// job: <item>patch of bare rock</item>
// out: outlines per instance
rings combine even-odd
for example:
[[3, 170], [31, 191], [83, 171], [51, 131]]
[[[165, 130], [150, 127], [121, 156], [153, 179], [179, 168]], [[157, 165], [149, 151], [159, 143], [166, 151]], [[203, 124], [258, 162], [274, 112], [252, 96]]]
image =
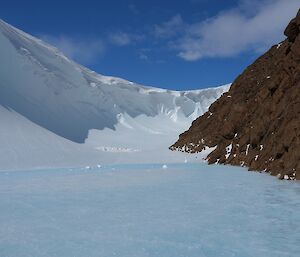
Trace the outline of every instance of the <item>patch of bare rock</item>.
[[300, 9], [297, 15], [288, 25], [284, 32], [288, 38], [277, 45], [272, 46], [270, 50], [261, 56], [236, 79], [227, 93], [214, 103], [204, 115], [195, 120], [189, 130], [180, 135], [179, 140], [169, 148], [172, 150], [178, 150], [193, 153], [200, 152], [207, 147], [217, 147], [207, 156], [208, 164], [218, 163], [249, 167], [250, 170], [265, 171], [281, 179], [300, 179], [300, 32]]

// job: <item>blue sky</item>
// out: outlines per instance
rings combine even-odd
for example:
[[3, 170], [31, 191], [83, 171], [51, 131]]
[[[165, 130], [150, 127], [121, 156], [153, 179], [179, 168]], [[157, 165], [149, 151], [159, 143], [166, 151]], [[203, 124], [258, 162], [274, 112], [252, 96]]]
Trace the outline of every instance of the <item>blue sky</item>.
[[289, 21], [296, 13], [300, 5], [300, 0], [159, 0], [109, 0], [95, 1], [91, 0], [79, 1], [61, 1], [14, 0], [6, 1], [1, 1], [0, 18], [13, 25], [54, 45], [64, 52], [67, 56], [101, 74], [121, 77], [142, 84], [178, 90], [202, 88], [231, 82], [251, 63], [262, 53], [272, 45], [284, 39], [283, 30]]

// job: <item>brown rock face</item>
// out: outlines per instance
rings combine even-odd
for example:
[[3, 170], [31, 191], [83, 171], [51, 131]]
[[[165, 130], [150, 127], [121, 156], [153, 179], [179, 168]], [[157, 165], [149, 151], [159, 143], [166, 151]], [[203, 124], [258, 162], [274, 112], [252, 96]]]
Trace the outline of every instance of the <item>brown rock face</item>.
[[300, 10], [296, 18], [291, 21], [285, 31], [287, 39], [279, 44], [274, 46], [251, 65], [234, 81], [228, 93], [226, 93], [210, 107], [208, 112], [194, 121], [189, 130], [180, 135], [179, 139], [170, 149], [194, 153], [202, 151], [207, 146], [217, 148], [206, 158], [210, 164], [214, 163], [229, 164], [249, 167], [250, 170], [265, 171], [282, 178], [289, 179], [300, 179], [300, 32]]

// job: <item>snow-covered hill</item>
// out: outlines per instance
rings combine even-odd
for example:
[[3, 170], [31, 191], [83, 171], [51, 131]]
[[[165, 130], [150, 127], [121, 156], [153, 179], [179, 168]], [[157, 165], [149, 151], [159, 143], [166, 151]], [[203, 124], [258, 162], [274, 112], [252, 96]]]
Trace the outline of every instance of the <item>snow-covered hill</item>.
[[74, 166], [83, 165], [94, 165], [98, 163], [123, 162], [135, 162], [182, 161], [183, 155], [174, 159], [174, 153], [168, 151], [168, 145], [177, 139], [178, 134], [187, 129], [193, 120], [207, 110], [210, 104], [216, 100], [221, 94], [229, 89], [229, 85], [201, 90], [181, 92], [143, 86], [118, 78], [100, 75], [70, 60], [55, 48], [23, 32], [0, 20], [0, 143], [0, 170], [7, 169], [20, 169], [38, 167]]

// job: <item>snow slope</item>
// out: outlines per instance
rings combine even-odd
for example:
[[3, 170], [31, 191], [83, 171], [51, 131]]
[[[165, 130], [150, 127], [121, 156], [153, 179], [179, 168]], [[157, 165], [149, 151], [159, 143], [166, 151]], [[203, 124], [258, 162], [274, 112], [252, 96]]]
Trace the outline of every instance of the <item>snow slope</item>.
[[[118, 78], [100, 75], [70, 60], [55, 48], [23, 32], [0, 20], [0, 138], [1, 142], [0, 153], [0, 169], [19, 169], [39, 167], [48, 167], [90, 165], [112, 162], [154, 162], [162, 160], [169, 161], [180, 161], [167, 148], [177, 138], [178, 134], [187, 129], [193, 120], [207, 110], [210, 104], [216, 100], [221, 94], [229, 89], [229, 85], [201, 90], [181, 92], [143, 86]], [[180, 154], [181, 160], [184, 155]]]

